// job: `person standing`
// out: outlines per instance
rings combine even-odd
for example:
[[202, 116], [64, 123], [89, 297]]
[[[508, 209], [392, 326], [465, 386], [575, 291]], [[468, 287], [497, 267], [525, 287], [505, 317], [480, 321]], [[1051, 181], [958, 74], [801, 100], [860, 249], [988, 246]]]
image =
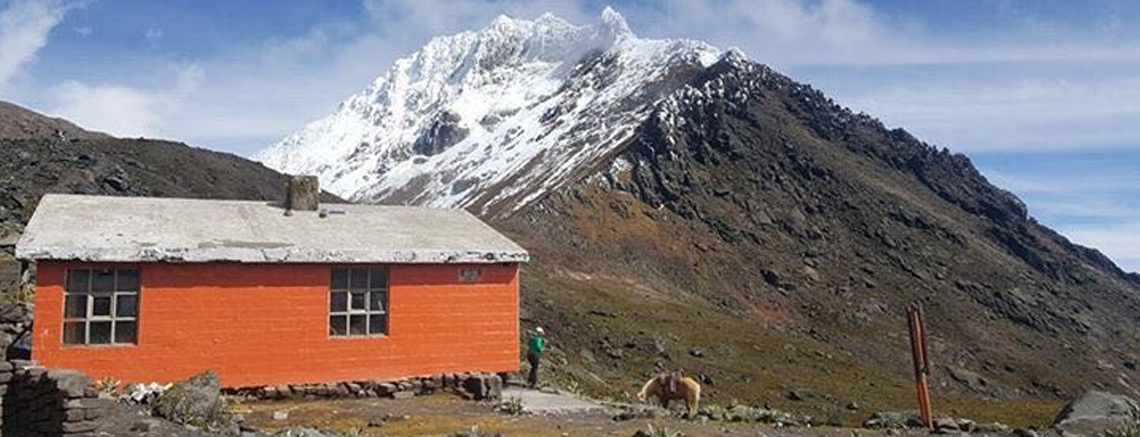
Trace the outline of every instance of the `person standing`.
[[537, 387], [538, 382], [538, 374], [541, 358], [546, 345], [546, 340], [544, 336], [544, 331], [542, 327], [537, 327], [534, 332], [527, 340], [527, 351], [526, 358], [530, 366], [530, 369], [527, 381], [531, 388]]

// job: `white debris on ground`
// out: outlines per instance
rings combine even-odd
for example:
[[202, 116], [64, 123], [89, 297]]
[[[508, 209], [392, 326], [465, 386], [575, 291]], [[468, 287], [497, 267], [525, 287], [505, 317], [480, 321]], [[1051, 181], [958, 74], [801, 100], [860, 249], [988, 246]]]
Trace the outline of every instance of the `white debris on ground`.
[[130, 384], [125, 387], [122, 394], [119, 398], [120, 402], [131, 404], [141, 404], [145, 405], [150, 404], [164, 392], [170, 388], [173, 384], [166, 384], [164, 385], [152, 382], [148, 384]]

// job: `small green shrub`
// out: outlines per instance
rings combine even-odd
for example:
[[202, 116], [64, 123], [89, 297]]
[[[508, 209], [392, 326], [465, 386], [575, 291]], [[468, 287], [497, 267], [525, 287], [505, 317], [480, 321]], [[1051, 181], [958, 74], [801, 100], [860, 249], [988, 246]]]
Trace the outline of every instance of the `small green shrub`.
[[121, 383], [122, 382], [111, 376], [106, 376], [98, 381], [96, 385], [100, 392], [108, 395], [115, 394], [118, 390]]
[[512, 415], [518, 415], [523, 413], [525, 409], [525, 406], [521, 398], [516, 396], [509, 396], [501, 400], [496, 409], [501, 412]]

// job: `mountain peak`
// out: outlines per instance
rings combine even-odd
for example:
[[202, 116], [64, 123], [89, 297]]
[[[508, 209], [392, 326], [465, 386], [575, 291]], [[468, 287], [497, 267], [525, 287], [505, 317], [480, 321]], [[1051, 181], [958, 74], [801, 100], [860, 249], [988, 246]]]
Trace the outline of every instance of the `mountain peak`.
[[618, 38], [627, 36], [632, 38], [634, 35], [624, 17], [618, 12], [610, 6], [606, 6], [601, 13], [601, 22], [611, 34]]
[[363, 91], [349, 98], [331, 115], [313, 123], [254, 156], [269, 167], [292, 173], [318, 174], [332, 192], [364, 202], [424, 204], [435, 206], [516, 209], [540, 197], [622, 144], [658, 101], [694, 70], [712, 65], [722, 53], [714, 47], [697, 41], [637, 38], [619, 12], [607, 7], [595, 22], [578, 26], [549, 13], [530, 20], [501, 15], [484, 29], [434, 38], [426, 47], [397, 63]]

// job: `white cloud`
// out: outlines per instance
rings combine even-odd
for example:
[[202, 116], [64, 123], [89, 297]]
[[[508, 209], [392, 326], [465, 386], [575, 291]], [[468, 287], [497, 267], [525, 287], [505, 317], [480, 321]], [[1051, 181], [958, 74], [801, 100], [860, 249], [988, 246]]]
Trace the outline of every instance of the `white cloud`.
[[205, 78], [205, 73], [200, 66], [192, 64], [175, 69], [168, 89], [158, 90], [147, 90], [112, 84], [91, 84], [75, 80], [67, 81], [54, 87], [50, 92], [52, 103], [50, 114], [61, 116], [87, 128], [125, 137], [163, 137], [169, 128], [169, 124], [185, 107], [185, 98], [197, 88]]
[[78, 81], [68, 81], [56, 86], [52, 93], [57, 104], [51, 112], [59, 115], [91, 129], [108, 132], [118, 136], [132, 137], [156, 135], [163, 107], [169, 103], [162, 98], [136, 89], [115, 85], [93, 85]]
[[37, 52], [46, 45], [49, 32], [60, 23], [68, 10], [80, 6], [75, 3], [65, 3], [55, 0], [12, 0], [0, 13], [0, 90], [2, 90], [11, 78], [27, 63], [33, 60]]
[[838, 91], [839, 102], [882, 118], [891, 125], [904, 127], [924, 140], [960, 151], [1027, 150], [1034, 151], [1073, 149], [1104, 149], [1140, 146], [1140, 105], [1140, 78], [1130, 76], [1104, 79], [1016, 77], [1007, 79], [984, 78], [974, 73], [965, 73], [954, 82], [886, 84], [862, 88], [852, 87]]
[[162, 38], [164, 34], [162, 29], [158, 28], [148, 28], [144, 34], [145, 39], [149, 41], [154, 42]]

